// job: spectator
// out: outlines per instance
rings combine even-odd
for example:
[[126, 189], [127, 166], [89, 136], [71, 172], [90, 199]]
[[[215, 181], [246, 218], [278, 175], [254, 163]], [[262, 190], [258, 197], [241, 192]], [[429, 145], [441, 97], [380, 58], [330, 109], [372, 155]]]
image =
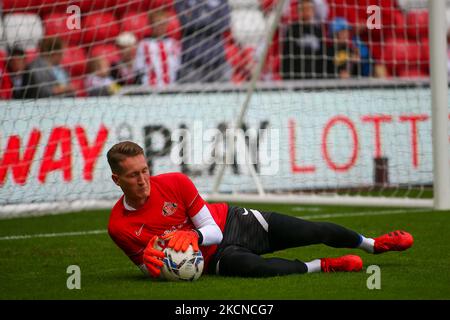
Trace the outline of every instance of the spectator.
[[23, 75], [24, 71], [26, 67], [26, 59], [24, 50], [19, 47], [15, 46], [8, 49], [8, 58], [4, 70], [0, 70], [0, 98], [3, 99], [19, 98], [22, 87]]
[[130, 32], [122, 32], [116, 39], [116, 44], [119, 49], [120, 59], [118, 62], [111, 64], [111, 75], [114, 80], [121, 86], [139, 84], [140, 82], [139, 77], [136, 71], [134, 66], [136, 55], [137, 44], [137, 40], [134, 34]]
[[327, 66], [327, 72], [330, 77], [349, 78], [352, 76], [356, 76], [361, 74], [360, 70], [361, 70], [360, 54], [358, 48], [351, 39], [350, 34], [350, 26], [346, 19], [337, 16], [330, 24], [330, 37], [332, 38], [332, 42], [327, 49], [327, 57], [328, 61]]
[[[329, 6], [326, 0], [314, 0], [315, 16], [316, 21], [320, 23], [325, 23], [328, 17], [329, 13]], [[298, 0], [300, 1], [302, 0]]]
[[108, 96], [116, 94], [119, 90], [119, 87], [114, 80], [110, 75], [110, 64], [107, 58], [103, 56], [97, 56], [88, 61], [88, 76], [86, 77], [85, 84], [86, 90], [89, 96]]
[[357, 47], [359, 53], [360, 59], [360, 70], [359, 75], [366, 77], [372, 76], [379, 78], [383, 78], [387, 77], [388, 73], [385, 65], [381, 61], [377, 61], [373, 59], [371, 54], [370, 49], [367, 43], [361, 39], [360, 35], [366, 31], [365, 25], [358, 24], [355, 26], [355, 30], [353, 30], [354, 35], [352, 37], [353, 44]]
[[180, 44], [178, 40], [167, 36], [167, 26], [170, 20], [171, 14], [166, 8], [163, 7], [149, 12], [149, 19], [152, 24], [152, 37], [143, 39], [138, 45], [135, 65], [136, 71], [140, 76], [140, 82], [144, 85], [161, 88], [173, 83], [176, 81], [177, 72], [180, 66], [181, 56]]
[[63, 43], [61, 39], [57, 37], [50, 37], [41, 39], [39, 46], [39, 57], [29, 64], [26, 69], [23, 80], [23, 89], [19, 97], [31, 99], [46, 98], [56, 96], [74, 96], [74, 90], [70, 84], [68, 75], [65, 70], [61, 67], [61, 63], [63, 56]]
[[315, 12], [313, 0], [299, 0], [298, 7], [299, 21], [288, 26], [283, 42], [282, 73], [284, 79], [309, 79], [322, 77], [323, 73], [325, 60], [323, 58], [324, 46], [325, 48], [322, 26], [315, 22]]
[[178, 74], [177, 81], [181, 83], [202, 82], [214, 82], [229, 81], [231, 78], [231, 69], [226, 60], [224, 42], [224, 32], [230, 29], [230, 8], [227, 0], [176, 0], [175, 6], [182, 28], [182, 63]]

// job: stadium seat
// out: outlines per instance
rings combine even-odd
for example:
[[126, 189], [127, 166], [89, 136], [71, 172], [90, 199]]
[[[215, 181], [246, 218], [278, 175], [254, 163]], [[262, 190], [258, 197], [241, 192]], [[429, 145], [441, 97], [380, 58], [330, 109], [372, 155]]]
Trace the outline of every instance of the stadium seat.
[[75, 46], [64, 48], [64, 54], [63, 59], [61, 64], [69, 73], [71, 77], [76, 77], [82, 75], [86, 72], [87, 62], [87, 57], [85, 51], [81, 47]]
[[3, 14], [32, 13], [38, 13], [39, 6], [40, 4], [40, 0], [3, 0], [2, 2], [2, 6]]
[[[31, 13], [38, 14], [41, 16], [57, 12], [61, 13], [65, 13], [68, 6], [67, 1], [57, 0], [58, 1], [52, 0], [3, 0], [3, 14], [18, 13]], [[72, 1], [71, 4], [77, 4], [77, 1]]]
[[388, 27], [384, 28], [383, 34], [386, 39], [392, 36], [394, 36], [398, 38], [405, 38], [407, 34], [407, 29], [406, 18], [403, 12], [399, 10], [395, 10], [393, 14], [393, 21]]
[[42, 22], [39, 16], [35, 14], [9, 14], [4, 17], [4, 30], [6, 41], [9, 46], [18, 45], [22, 46], [24, 48], [33, 48], [37, 47], [39, 41], [43, 35], [43, 29]]
[[167, 25], [167, 34], [168, 36], [180, 41], [181, 41], [182, 37], [182, 34], [181, 25], [175, 12], [173, 10], [172, 15]]
[[117, 5], [118, 0], [78, 0], [76, 4], [78, 5], [83, 13], [103, 12], [113, 10]]
[[58, 36], [68, 44], [71, 45], [79, 45], [81, 38], [81, 30], [75, 29], [71, 30], [67, 28], [66, 22], [67, 20], [67, 14], [63, 13], [53, 13], [45, 16], [44, 15], [43, 22], [46, 37], [47, 36]]
[[113, 41], [120, 31], [119, 24], [118, 22], [111, 13], [93, 13], [88, 15], [84, 18], [82, 22], [83, 26], [82, 31], [82, 42], [86, 44], [103, 41], [105, 42], [109, 42]]
[[7, 52], [4, 50], [0, 49], [0, 68], [4, 68], [6, 64], [7, 56]]
[[81, 77], [71, 78], [70, 82], [76, 93], [76, 96], [79, 97], [87, 97], [87, 94], [85, 86], [85, 76], [79, 76]]
[[408, 38], [416, 40], [428, 38], [428, 21], [429, 19], [427, 10], [412, 10], [407, 13], [406, 20], [408, 28]]
[[126, 31], [134, 33], [138, 41], [143, 39], [143, 38], [151, 35], [152, 30], [148, 20], [147, 13], [145, 12], [140, 13], [136, 12], [127, 13], [122, 16], [121, 21], [121, 32], [126, 32]]
[[67, 1], [56, 0], [34, 0], [39, 2], [39, 8], [38, 12], [42, 18], [46, 15], [55, 14], [55, 13], [64, 14], [67, 16], [67, 7], [73, 4], [75, 5], [78, 3], [75, 1], [71, 1], [68, 5]]
[[399, 76], [401, 70], [404, 75], [411, 70], [420, 70], [424, 73], [428, 73], [429, 63], [428, 42], [420, 43], [403, 39], [389, 39], [383, 44], [382, 49], [381, 60], [385, 62], [387, 68], [390, 74], [394, 76]]
[[399, 77], [404, 78], [425, 78], [429, 76], [429, 74], [425, 72], [420, 68], [403, 68], [399, 70], [398, 75]]
[[143, 0], [139, 1], [133, 0], [116, 0], [116, 4], [114, 9], [114, 13], [117, 17], [121, 17], [126, 14], [133, 12], [140, 12], [145, 13], [152, 9], [164, 6], [166, 8], [172, 9], [174, 0]]
[[357, 4], [355, 0], [330, 0], [328, 2], [330, 11], [329, 16], [330, 21], [337, 17], [341, 17], [346, 18], [352, 25], [358, 21], [358, 17]]
[[109, 61], [111, 63], [116, 63], [120, 58], [119, 51], [116, 45], [112, 44], [99, 44], [101, 45], [96, 45], [90, 48], [89, 56], [92, 57], [102, 56], [106, 57]]

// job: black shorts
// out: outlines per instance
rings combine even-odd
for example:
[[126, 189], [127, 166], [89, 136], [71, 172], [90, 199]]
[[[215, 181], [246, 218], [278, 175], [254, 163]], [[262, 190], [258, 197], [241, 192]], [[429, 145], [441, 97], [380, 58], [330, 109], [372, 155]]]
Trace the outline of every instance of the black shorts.
[[249, 208], [233, 207], [229, 206], [222, 242], [218, 246], [216, 253], [212, 257], [208, 270], [209, 273], [217, 274], [217, 266], [222, 256], [232, 250], [237, 250], [241, 248], [258, 255], [272, 252], [269, 241], [268, 230], [268, 223], [271, 213], [272, 212], [262, 212]]

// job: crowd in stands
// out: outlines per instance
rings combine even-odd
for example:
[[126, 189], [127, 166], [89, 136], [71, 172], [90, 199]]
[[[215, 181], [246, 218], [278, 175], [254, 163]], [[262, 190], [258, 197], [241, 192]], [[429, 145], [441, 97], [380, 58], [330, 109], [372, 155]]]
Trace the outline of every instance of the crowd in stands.
[[[233, 24], [236, 18], [236, 0], [87, 0], [70, 1], [81, 8], [81, 28], [69, 28], [65, 1], [35, 0], [3, 0], [3, 14], [11, 22], [15, 16], [40, 18], [41, 25], [37, 28], [30, 27], [29, 35], [41, 27], [43, 34], [35, 43], [20, 38], [18, 30], [15, 39], [8, 39], [8, 24], [3, 27], [5, 50], [0, 50], [0, 99], [31, 99], [58, 96], [62, 97], [105, 96], [117, 94], [122, 86], [135, 85], [162, 88], [175, 84], [223, 82], [242, 83], [250, 80], [252, 67], [258, 63], [265, 37], [278, 0], [251, 0], [258, 4], [251, 21], [237, 21], [253, 27], [265, 24], [261, 39], [246, 44]], [[403, 10], [399, 0], [288, 0], [266, 56], [260, 81], [281, 81], [305, 79], [343, 79], [357, 77], [429, 77], [428, 12], [423, 9]], [[374, 4], [381, 8], [381, 28], [369, 29], [366, 24], [368, 18], [367, 7]], [[20, 27], [26, 26], [26, 20], [22, 19]]]

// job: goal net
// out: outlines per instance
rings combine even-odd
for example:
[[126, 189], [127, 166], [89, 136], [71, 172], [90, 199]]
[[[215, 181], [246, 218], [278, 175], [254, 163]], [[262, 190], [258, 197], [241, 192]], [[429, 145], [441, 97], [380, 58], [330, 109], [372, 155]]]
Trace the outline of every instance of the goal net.
[[[121, 195], [120, 189], [112, 183], [106, 157], [107, 150], [118, 141], [131, 140], [143, 146], [152, 175], [177, 171], [188, 174], [205, 198], [212, 201], [234, 201], [343, 204], [432, 207], [435, 193], [432, 105], [433, 97], [430, 82], [429, 12], [426, 1], [385, 0], [77, 0], [4, 0], [0, 9], [0, 217], [108, 207]], [[444, 153], [448, 165], [448, 130], [442, 135], [446, 141]], [[440, 175], [448, 179], [446, 168]]]

